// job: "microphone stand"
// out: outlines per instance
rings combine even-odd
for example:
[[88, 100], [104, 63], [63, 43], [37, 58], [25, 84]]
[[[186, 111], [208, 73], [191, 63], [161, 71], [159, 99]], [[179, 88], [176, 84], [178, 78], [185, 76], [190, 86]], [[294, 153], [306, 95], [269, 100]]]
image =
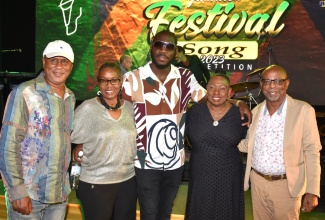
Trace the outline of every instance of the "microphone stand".
[[[266, 38], [267, 45], [268, 61], [268, 66], [272, 65], [271, 64], [271, 58], [272, 58], [275, 64], [278, 65], [278, 63], [275, 53], [273, 49], [273, 46], [270, 40], [270, 36], [268, 32], [263, 29], [262, 32], [266, 33], [264, 35]], [[261, 92], [261, 88], [258, 93], [258, 97], [259, 96]], [[259, 40], [261, 36], [259, 35], [257, 40]], [[261, 77], [261, 73], [259, 73], [260, 78]]]
[[15, 52], [20, 53], [23, 51], [20, 49], [7, 49], [5, 50], [0, 50], [1, 54], [2, 53]]
[[249, 98], [249, 102], [248, 100], [249, 104], [249, 108], [252, 109], [252, 107], [251, 106], [253, 102], [257, 105], [258, 105], [258, 104], [256, 100], [253, 96], [251, 92], [249, 92], [246, 88], [246, 93]]
[[268, 58], [268, 63], [270, 67], [271, 63], [271, 58], [272, 58], [275, 64], [278, 65], [278, 63], [275, 53], [273, 49], [273, 45], [271, 43], [270, 38], [270, 34], [269, 36], [268, 32], [264, 35], [266, 36], [266, 40], [268, 44], [267, 48]]

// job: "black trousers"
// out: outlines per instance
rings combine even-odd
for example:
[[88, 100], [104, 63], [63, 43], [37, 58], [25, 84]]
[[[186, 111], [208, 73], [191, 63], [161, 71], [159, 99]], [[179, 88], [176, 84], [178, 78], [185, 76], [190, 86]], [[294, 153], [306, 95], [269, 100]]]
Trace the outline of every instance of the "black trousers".
[[134, 220], [136, 217], [136, 181], [134, 176], [132, 178], [126, 181], [120, 183], [112, 184], [91, 184], [81, 181], [80, 180], [79, 186], [77, 192], [77, 196], [81, 203], [85, 220]]
[[135, 168], [136, 173], [137, 187], [138, 199], [140, 206], [140, 212], [141, 220], [165, 220], [170, 219], [170, 215], [172, 211], [173, 203], [179, 188], [181, 182], [184, 165], [183, 167], [173, 170], [166, 171], [158, 170], [147, 170]]

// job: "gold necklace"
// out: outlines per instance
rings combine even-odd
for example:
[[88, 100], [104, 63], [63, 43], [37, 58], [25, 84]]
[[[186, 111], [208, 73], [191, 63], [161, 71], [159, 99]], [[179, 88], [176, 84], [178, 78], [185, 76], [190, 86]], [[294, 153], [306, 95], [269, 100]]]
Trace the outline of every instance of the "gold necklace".
[[224, 111], [222, 114], [218, 114], [214, 115], [214, 118], [222, 117], [225, 113]]
[[[218, 126], [219, 125], [219, 122], [218, 122], [219, 120], [214, 119], [213, 126]], [[222, 116], [225, 114], [215, 115], [214, 118], [219, 118], [220, 117], [220, 120]], [[221, 116], [221, 117], [220, 117]]]
[[[224, 112], [223, 112], [220, 114], [216, 114], [212, 117], [215, 118], [219, 118], [220, 116], [220, 119], [226, 114], [229, 109], [228, 110], [228, 105], [226, 102], [225, 105], [226, 106]], [[219, 121], [214, 119], [213, 126], [215, 126], [215, 127], [219, 125]], [[211, 113], [211, 110], [210, 111]]]

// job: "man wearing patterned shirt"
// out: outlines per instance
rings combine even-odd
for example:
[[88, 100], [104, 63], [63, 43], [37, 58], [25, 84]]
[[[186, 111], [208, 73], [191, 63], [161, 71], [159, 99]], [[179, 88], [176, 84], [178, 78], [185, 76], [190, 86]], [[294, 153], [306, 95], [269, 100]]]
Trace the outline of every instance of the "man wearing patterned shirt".
[[4, 115], [0, 143], [0, 170], [6, 189], [6, 200], [8, 219], [43, 219], [56, 220], [65, 218], [67, 199], [70, 192], [68, 173], [71, 149], [70, 138], [75, 100], [74, 94], [65, 85], [65, 81], [70, 74], [73, 66], [74, 54], [69, 44], [59, 39], [48, 44], [43, 53], [43, 72], [35, 79], [22, 83], [11, 92], [8, 98]]
[[318, 198], [320, 195], [320, 154], [321, 146], [314, 109], [309, 104], [292, 98], [286, 94], [290, 82], [286, 72], [283, 68], [277, 65], [272, 65], [265, 69], [261, 76], [261, 88], [266, 100], [253, 109], [253, 120], [247, 135], [247, 138], [240, 143], [239, 149], [244, 152], [248, 152], [244, 186], [246, 191], [249, 187], [249, 178], [251, 182], [253, 213], [255, 220], [288, 219], [299, 219], [302, 195], [304, 197], [301, 210], [304, 212], [310, 212], [314, 207], [318, 205]]
[[[136, 70], [125, 74], [122, 93], [124, 98], [134, 104], [135, 118], [136, 127], [138, 132], [137, 145], [137, 155], [135, 159], [135, 167], [138, 191], [138, 196], [140, 207], [141, 220], [165, 219], [169, 219], [172, 210], [173, 202], [177, 193], [181, 181], [185, 156], [183, 141], [186, 111], [187, 105], [190, 99], [197, 102], [202, 99], [206, 99], [206, 90], [200, 86], [194, 76], [188, 69], [175, 67], [171, 64], [175, 57], [177, 41], [176, 35], [168, 31], [162, 31], [157, 33], [152, 42], [150, 49], [152, 61]], [[247, 105], [243, 105], [245, 114], [250, 114]]]

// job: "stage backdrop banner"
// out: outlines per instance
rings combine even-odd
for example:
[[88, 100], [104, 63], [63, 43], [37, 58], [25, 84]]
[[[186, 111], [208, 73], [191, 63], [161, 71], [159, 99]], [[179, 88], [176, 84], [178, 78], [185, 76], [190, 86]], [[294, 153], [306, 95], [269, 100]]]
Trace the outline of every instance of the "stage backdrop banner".
[[[224, 70], [230, 78], [232, 84], [260, 81], [259, 73], [253, 74], [256, 69], [263, 68], [271, 64], [279, 64], [287, 70], [291, 81], [288, 92], [291, 96], [308, 102], [313, 105], [325, 105], [324, 89], [325, 75], [325, 67], [323, 59], [325, 55], [325, 6], [324, 1], [308, 0], [275, 0], [271, 1], [265, 0], [258, 1], [244, 0], [211, 0], [207, 1], [197, 0], [162, 1], [154, 0], [100, 0], [96, 1], [82, 0], [68, 0], [54, 1], [36, 0], [36, 72], [42, 68], [42, 53], [48, 42], [59, 39], [66, 41], [72, 46], [75, 56], [73, 71], [67, 82], [68, 87], [74, 91], [78, 100], [83, 100], [94, 97], [98, 90], [96, 77], [100, 66], [105, 62], [117, 62], [123, 54], [129, 54], [133, 60], [132, 70], [137, 68], [150, 61], [150, 42], [152, 38], [158, 31], [167, 29], [175, 33], [178, 39], [178, 44], [184, 46], [186, 54], [197, 54], [213, 75], [216, 70]], [[245, 96], [250, 93], [259, 103], [263, 98], [258, 87], [246, 92], [236, 92], [235, 97]]]

